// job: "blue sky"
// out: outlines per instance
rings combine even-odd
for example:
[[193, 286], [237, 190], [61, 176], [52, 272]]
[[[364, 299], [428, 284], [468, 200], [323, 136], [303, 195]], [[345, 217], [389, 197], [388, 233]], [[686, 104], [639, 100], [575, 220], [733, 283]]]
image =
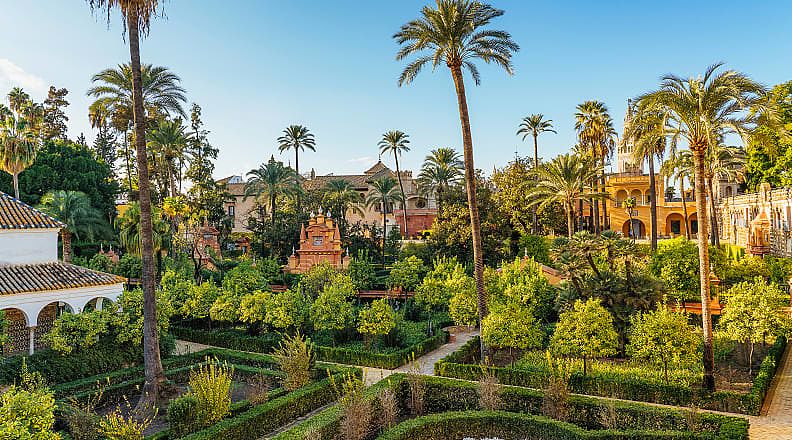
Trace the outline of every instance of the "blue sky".
[[[212, 143], [221, 149], [215, 176], [244, 173], [277, 152], [275, 140], [285, 126], [294, 123], [306, 124], [317, 136], [317, 152], [301, 156], [301, 170], [336, 174], [361, 171], [376, 160], [378, 139], [386, 130], [399, 129], [411, 135], [412, 151], [402, 158], [406, 168], [417, 169], [428, 151], [437, 146], [462, 146], [455, 97], [447, 68], [423, 72], [413, 85], [399, 88], [395, 82], [404, 64], [394, 60], [397, 46], [391, 37], [401, 24], [415, 17], [426, 0], [255, 1], [168, 0], [165, 4], [168, 19], [155, 21], [149, 37], [142, 42], [142, 61], [169, 67], [181, 76], [190, 100], [200, 104]], [[723, 61], [768, 85], [791, 79], [792, 53], [792, 3], [785, 1], [573, 1], [539, 2], [498, 0], [492, 4], [507, 11], [492, 27], [509, 31], [522, 49], [514, 58], [516, 74], [511, 77], [495, 67], [482, 67], [482, 86], [468, 85], [477, 167], [488, 171], [511, 160], [517, 147], [523, 156], [531, 151], [530, 143], [522, 144], [514, 134], [522, 116], [539, 112], [554, 120], [558, 133], [540, 138], [540, 155], [547, 158], [568, 150], [574, 144], [573, 113], [576, 104], [591, 98], [607, 103], [620, 131], [627, 98], [655, 87], [661, 74], [670, 72], [685, 75], [697, 74], [714, 61]], [[25, 87], [36, 99], [43, 99], [49, 84], [70, 89], [70, 136], [83, 132], [93, 140], [87, 119], [89, 77], [104, 68], [128, 61], [128, 51], [117, 19], [108, 28], [102, 15], [93, 16], [82, 0], [0, 0], [0, 94], [17, 84]]]

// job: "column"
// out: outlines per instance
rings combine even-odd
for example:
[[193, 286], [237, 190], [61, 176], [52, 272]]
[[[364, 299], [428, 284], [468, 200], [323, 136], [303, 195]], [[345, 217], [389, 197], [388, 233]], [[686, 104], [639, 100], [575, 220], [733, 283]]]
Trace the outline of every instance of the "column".
[[29, 326], [29, 355], [33, 355], [35, 351], [35, 331], [36, 327], [35, 326], [31, 326], [30, 328]]
[[96, 299], [96, 301], [95, 310], [100, 311], [102, 310], [103, 306], [103, 299], [104, 298], [100, 297]]

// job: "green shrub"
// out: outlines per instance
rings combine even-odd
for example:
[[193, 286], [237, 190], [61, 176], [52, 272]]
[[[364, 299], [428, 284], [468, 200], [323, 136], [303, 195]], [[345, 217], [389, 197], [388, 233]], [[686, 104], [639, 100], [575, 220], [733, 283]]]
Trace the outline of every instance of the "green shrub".
[[198, 426], [197, 414], [198, 400], [194, 395], [188, 394], [171, 400], [167, 409], [167, 417], [171, 434], [176, 438], [185, 436], [197, 430]]
[[55, 420], [54, 414], [55, 402], [52, 394], [45, 389], [28, 390], [14, 386], [0, 394], [0, 438], [6, 439], [57, 440], [61, 437], [52, 431]]
[[315, 359], [312, 346], [310, 340], [298, 333], [296, 336], [285, 336], [279, 347], [274, 353], [280, 365], [280, 369], [286, 373], [286, 377], [283, 383], [284, 387], [290, 391], [296, 390], [306, 385], [310, 380], [310, 373], [314, 366]]
[[228, 414], [231, 401], [230, 392], [234, 371], [234, 367], [229, 367], [227, 363], [221, 363], [216, 360], [209, 360], [207, 364], [201, 365], [191, 371], [189, 380], [190, 392], [197, 400], [196, 415], [200, 427], [209, 426], [220, 420]]

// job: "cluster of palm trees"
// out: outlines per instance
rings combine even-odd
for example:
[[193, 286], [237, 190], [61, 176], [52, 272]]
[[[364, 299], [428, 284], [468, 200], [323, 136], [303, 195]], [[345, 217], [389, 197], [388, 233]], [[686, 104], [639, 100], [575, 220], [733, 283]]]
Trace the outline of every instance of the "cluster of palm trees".
[[[740, 72], [721, 69], [721, 63], [709, 67], [702, 76], [685, 78], [673, 75], [663, 76], [659, 89], [640, 95], [625, 128], [624, 142], [632, 142], [635, 163], [647, 162], [650, 176], [651, 246], [655, 250], [657, 242], [657, 199], [655, 160], [662, 160], [667, 152], [670, 157], [659, 170], [662, 175], [679, 182], [687, 225], [684, 183], [689, 181], [694, 189], [698, 222], [702, 315], [704, 334], [704, 387], [714, 389], [712, 337], [710, 307], [710, 266], [708, 237], [716, 247], [719, 243], [714, 187], [719, 180], [738, 178], [743, 172], [745, 155], [742, 148], [726, 145], [727, 136], [738, 135], [744, 140], [749, 138], [759, 115], [771, 118], [775, 110], [767, 105], [765, 88]], [[577, 107], [576, 126], [579, 140], [575, 153], [562, 155], [534, 169], [535, 186], [532, 190], [533, 204], [540, 206], [559, 202], [566, 212], [569, 236], [574, 234], [574, 205], [588, 199], [593, 207], [595, 220], [594, 231], [599, 232], [597, 202], [606, 198], [602, 180], [604, 166], [614, 147], [616, 136], [604, 105], [591, 100]], [[676, 146], [684, 142], [689, 149], [679, 151]], [[603, 211], [608, 204], [602, 203]]]

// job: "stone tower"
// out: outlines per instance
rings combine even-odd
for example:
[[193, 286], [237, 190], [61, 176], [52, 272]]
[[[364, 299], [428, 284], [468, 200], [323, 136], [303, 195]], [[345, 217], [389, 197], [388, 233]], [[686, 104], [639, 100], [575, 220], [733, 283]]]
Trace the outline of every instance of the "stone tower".
[[643, 162], [636, 164], [633, 159], [634, 143], [632, 139], [626, 136], [626, 130], [632, 120], [634, 113], [634, 105], [631, 99], [628, 99], [627, 104], [627, 109], [624, 120], [624, 130], [621, 141], [619, 143], [617, 149], [617, 173], [622, 174], [626, 174], [639, 175], [643, 174]]

